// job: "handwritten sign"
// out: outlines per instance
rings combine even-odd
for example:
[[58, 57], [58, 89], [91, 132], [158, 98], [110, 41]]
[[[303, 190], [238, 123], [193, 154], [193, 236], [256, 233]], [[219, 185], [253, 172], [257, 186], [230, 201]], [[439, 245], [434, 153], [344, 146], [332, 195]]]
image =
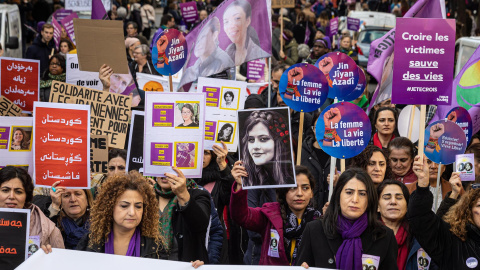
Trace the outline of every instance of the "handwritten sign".
[[91, 135], [90, 142], [90, 165], [92, 173], [107, 173], [108, 161], [108, 153], [107, 142], [108, 136], [104, 135]]
[[40, 100], [39, 99], [39, 83], [40, 73], [39, 68], [40, 60], [33, 60], [10, 58], [0, 58], [0, 95], [6, 97], [25, 111], [33, 111], [33, 102]]
[[30, 209], [15, 209], [1, 208], [0, 213], [0, 237], [1, 241], [0, 254], [0, 267], [3, 269], [14, 269], [22, 263], [28, 258], [28, 243], [30, 220]]
[[14, 104], [14, 103], [4, 96], [0, 96], [0, 116], [18, 116], [21, 114], [22, 110], [21, 108]]
[[35, 185], [49, 187], [56, 181], [61, 181], [62, 186], [73, 188], [90, 188], [90, 165], [89, 161], [90, 149], [90, 109], [88, 105], [68, 104], [60, 104], [37, 102], [34, 105], [34, 173]]
[[57, 81], [53, 81], [51, 89], [50, 102], [76, 104], [90, 104], [91, 110], [91, 133], [95, 135], [108, 135], [108, 147], [124, 149], [131, 107], [131, 97], [127, 96], [78, 86]]

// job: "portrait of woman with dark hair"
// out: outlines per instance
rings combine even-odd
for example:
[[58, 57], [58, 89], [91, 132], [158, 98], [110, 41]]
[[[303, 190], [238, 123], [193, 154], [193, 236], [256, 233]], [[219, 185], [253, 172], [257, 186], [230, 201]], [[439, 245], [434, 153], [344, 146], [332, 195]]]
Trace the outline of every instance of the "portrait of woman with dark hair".
[[229, 123], [225, 123], [220, 129], [217, 135], [217, 141], [230, 142], [232, 141], [232, 136], [234, 132], [234, 127]]
[[[14, 130], [12, 134], [10, 151], [11, 150], [15, 151], [30, 150], [31, 142], [29, 134], [27, 134], [27, 132], [24, 128], [16, 127], [18, 128], [14, 128]], [[27, 128], [30, 129], [30, 134], [31, 132], [31, 128]]]
[[181, 112], [181, 117], [183, 121], [184, 122], [176, 126], [181, 128], [186, 127], [199, 127], [199, 124], [197, 119], [198, 113], [195, 112], [194, 107], [192, 104], [185, 103], [183, 106], [177, 105], [177, 107]]

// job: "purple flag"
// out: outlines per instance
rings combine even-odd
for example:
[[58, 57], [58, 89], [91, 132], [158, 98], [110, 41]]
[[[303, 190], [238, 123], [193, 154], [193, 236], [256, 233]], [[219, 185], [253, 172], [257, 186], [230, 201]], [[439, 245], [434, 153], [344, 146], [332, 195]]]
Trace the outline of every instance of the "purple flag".
[[92, 0], [92, 6], [91, 19], [96, 20], [109, 20], [109, 18], [106, 11], [104, 6], [101, 0]]
[[[391, 97], [392, 86], [391, 88], [393, 65], [393, 53], [395, 37], [395, 27], [382, 37], [376, 40], [371, 43], [367, 71], [377, 80], [378, 84], [369, 107], [368, 111], [376, 104]], [[411, 7], [405, 15], [404, 18], [410, 18], [414, 17], [421, 18], [446, 18], [445, 5], [445, 0], [419, 0]]]
[[53, 38], [55, 43], [55, 46], [58, 50], [59, 48], [60, 39], [61, 33], [61, 27], [62, 27], [57, 21], [55, 18], [52, 18], [52, 23], [54, 30], [53, 34]]
[[219, 73], [227, 69], [255, 59], [270, 57], [272, 48], [271, 27], [271, 0], [226, 0], [221, 3], [212, 13], [186, 36], [187, 46], [189, 50], [188, 54], [188, 58], [183, 68], [183, 75], [180, 83], [180, 87], [188, 83], [195, 81], [199, 77], [205, 77]]
[[194, 23], [198, 20], [199, 16], [196, 3], [197, 2], [193, 1], [191, 2], [181, 3], [179, 4], [181, 12], [185, 22], [188, 23]]
[[64, 26], [66, 32], [72, 42], [76, 45], [74, 30], [74, 26], [73, 21], [74, 18], [78, 18], [78, 15], [75, 13], [73, 13], [63, 19], [60, 23]]

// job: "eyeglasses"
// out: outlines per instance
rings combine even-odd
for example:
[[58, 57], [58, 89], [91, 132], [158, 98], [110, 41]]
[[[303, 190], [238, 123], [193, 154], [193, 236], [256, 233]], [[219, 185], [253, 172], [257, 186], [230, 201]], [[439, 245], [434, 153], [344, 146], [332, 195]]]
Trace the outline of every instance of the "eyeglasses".
[[143, 53], [141, 52], [133, 52], [133, 55], [141, 55]]

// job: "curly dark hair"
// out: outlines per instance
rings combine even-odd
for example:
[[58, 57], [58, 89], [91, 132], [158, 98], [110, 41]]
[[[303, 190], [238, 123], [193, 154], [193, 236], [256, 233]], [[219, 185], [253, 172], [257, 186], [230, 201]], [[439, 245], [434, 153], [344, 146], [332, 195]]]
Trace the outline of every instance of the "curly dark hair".
[[132, 171], [128, 174], [122, 175], [118, 174], [107, 179], [97, 197], [91, 210], [90, 217], [91, 222], [90, 231], [90, 239], [89, 246], [91, 247], [95, 244], [105, 244], [112, 229], [114, 220], [113, 215], [114, 209], [117, 203], [118, 198], [127, 190], [134, 190], [139, 192], [143, 196], [144, 204], [142, 219], [138, 227], [141, 231], [141, 235], [155, 239], [155, 242], [159, 248], [165, 247], [165, 242], [160, 233], [158, 202], [155, 194], [152, 188], [142, 176], [142, 175], [135, 171]]
[[451, 207], [447, 213], [443, 218], [450, 226], [450, 230], [452, 233], [463, 241], [466, 241], [467, 235], [467, 224], [474, 224], [472, 209], [480, 198], [480, 189], [471, 189], [465, 193], [455, 205]]
[[34, 187], [32, 179], [28, 173], [25, 169], [21, 167], [11, 166], [6, 166], [6, 167], [0, 170], [0, 186], [5, 182], [9, 181], [15, 178], [17, 178], [21, 181], [26, 194], [26, 198], [24, 208], [28, 208], [31, 204], [33, 197], [33, 193]]
[[375, 152], [380, 152], [384, 156], [386, 163], [386, 170], [385, 174], [384, 179], [392, 179], [394, 178], [390, 165], [388, 161], [388, 155], [386, 151], [374, 145], [367, 145], [367, 147], [358, 155], [352, 158], [351, 162], [349, 167], [351, 168], [355, 167], [360, 168], [366, 171], [369, 163], [370, 159]]

